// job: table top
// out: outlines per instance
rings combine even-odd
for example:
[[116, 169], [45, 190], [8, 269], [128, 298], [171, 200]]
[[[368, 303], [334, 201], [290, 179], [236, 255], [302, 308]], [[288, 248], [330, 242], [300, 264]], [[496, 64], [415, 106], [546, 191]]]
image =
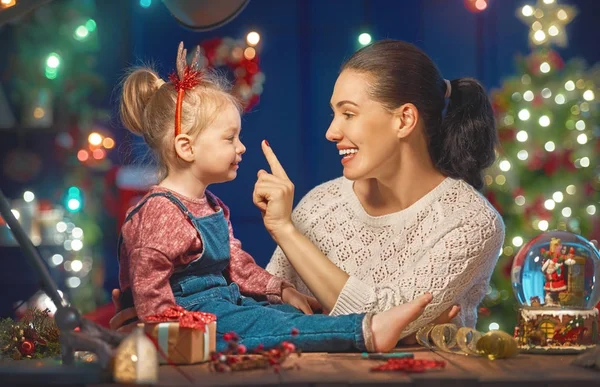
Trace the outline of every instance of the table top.
[[[512, 387], [525, 386], [589, 386], [600, 385], [600, 371], [569, 365], [576, 355], [545, 355], [521, 354], [514, 358], [491, 361], [483, 358], [433, 351], [420, 347], [401, 348], [403, 352], [413, 352], [416, 359], [439, 360], [447, 361], [444, 369], [427, 371], [419, 374], [409, 374], [401, 372], [371, 372], [371, 368], [385, 362], [377, 360], [365, 360], [358, 354], [306, 353], [299, 357], [291, 356], [278, 374], [272, 369], [218, 373], [210, 370], [208, 364], [191, 365], [178, 367], [192, 379], [194, 385], [266, 385], [279, 384], [299, 386], [326, 385], [330, 384], [343, 385], [349, 384], [358, 385], [391, 384], [429, 386], [503, 386], [508, 385]], [[172, 366], [160, 366], [159, 385], [190, 385], [190, 382]]]

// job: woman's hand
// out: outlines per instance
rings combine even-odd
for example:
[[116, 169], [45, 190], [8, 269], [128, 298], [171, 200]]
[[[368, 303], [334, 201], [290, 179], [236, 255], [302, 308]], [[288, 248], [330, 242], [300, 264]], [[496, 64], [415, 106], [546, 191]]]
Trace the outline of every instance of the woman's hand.
[[[435, 324], [443, 324], [448, 323], [458, 315], [461, 309], [459, 305], [454, 305], [445, 311], [432, 322]], [[417, 344], [416, 337], [416, 332], [399, 341], [403, 345], [413, 345]]]
[[265, 140], [261, 145], [264, 154], [270, 167], [272, 174], [263, 170], [259, 170], [253, 194], [253, 202], [261, 211], [265, 227], [275, 240], [277, 240], [276, 234], [294, 229], [291, 219], [294, 191], [294, 186], [288, 177], [273, 151]]
[[282, 290], [281, 298], [283, 302], [291, 305], [300, 310], [306, 314], [313, 314], [313, 311], [317, 311], [323, 309], [316, 299], [303, 294], [298, 291], [292, 287], [287, 287]]

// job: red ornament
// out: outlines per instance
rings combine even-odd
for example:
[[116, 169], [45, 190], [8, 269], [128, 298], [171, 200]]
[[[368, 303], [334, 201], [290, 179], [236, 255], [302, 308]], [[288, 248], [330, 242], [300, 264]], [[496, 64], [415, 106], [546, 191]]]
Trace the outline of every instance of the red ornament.
[[291, 332], [292, 337], [293, 336], [297, 336], [299, 334], [299, 330], [295, 328], [293, 328]]
[[19, 347], [19, 352], [24, 356], [28, 356], [32, 355], [35, 351], [35, 343], [29, 340], [24, 340]]
[[229, 68], [232, 72], [235, 78], [232, 93], [240, 100], [245, 111], [249, 111], [252, 107], [258, 103], [264, 81], [264, 76], [259, 66], [260, 60], [257, 52], [257, 48], [251, 48], [254, 50], [252, 54], [247, 54], [246, 51], [249, 47], [242, 41], [229, 38], [215, 38], [202, 42], [200, 45], [203, 50], [206, 68], [214, 68], [224, 66]]
[[483, 11], [488, 8], [489, 4], [489, 0], [464, 0], [465, 5], [467, 9], [471, 12], [475, 13], [479, 13]]
[[499, 138], [501, 142], [513, 142], [516, 138], [516, 129], [512, 127], [508, 127], [503, 129], [498, 132]]

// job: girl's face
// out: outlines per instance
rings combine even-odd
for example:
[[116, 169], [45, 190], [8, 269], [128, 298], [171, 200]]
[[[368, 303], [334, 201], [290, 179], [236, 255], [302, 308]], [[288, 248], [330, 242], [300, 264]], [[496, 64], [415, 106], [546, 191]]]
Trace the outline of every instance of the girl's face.
[[400, 165], [398, 141], [396, 126], [398, 121], [392, 113], [384, 108], [382, 104], [372, 99], [369, 94], [369, 75], [350, 70], [344, 70], [339, 76], [335, 84], [330, 104], [333, 111], [333, 119], [326, 133], [326, 139], [336, 143], [344, 169], [343, 173], [345, 177], [351, 180], [356, 180], [372, 178], [382, 178], [396, 173]]
[[196, 137], [193, 147], [195, 159], [194, 166], [194, 175], [206, 184], [219, 183], [233, 180], [237, 175], [238, 168], [246, 149], [240, 139], [241, 123], [240, 115], [237, 109], [229, 102], [224, 110], [222, 110], [212, 124], [206, 128]]

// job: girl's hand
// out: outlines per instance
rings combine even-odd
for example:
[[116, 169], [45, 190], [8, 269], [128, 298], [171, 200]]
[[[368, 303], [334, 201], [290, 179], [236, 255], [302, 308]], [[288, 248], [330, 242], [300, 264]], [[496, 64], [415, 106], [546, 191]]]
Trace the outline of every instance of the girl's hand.
[[285, 232], [294, 228], [291, 219], [294, 191], [294, 186], [288, 177], [284, 169], [279, 162], [275, 154], [266, 141], [263, 141], [261, 145], [264, 154], [270, 167], [272, 174], [260, 169], [257, 175], [257, 180], [253, 194], [253, 202], [261, 211], [265, 227], [276, 241], [276, 234]]
[[281, 298], [283, 302], [292, 305], [306, 314], [313, 314], [313, 311], [322, 310], [321, 306], [315, 298], [307, 296], [299, 292], [292, 287], [287, 287], [282, 290]]
[[119, 289], [113, 289], [111, 295], [113, 304], [115, 307], [116, 314], [110, 319], [109, 325], [111, 329], [123, 332], [129, 332], [136, 324], [129, 324], [125, 325], [125, 322], [129, 320], [137, 317], [136, 311], [133, 307], [121, 310], [122, 304], [121, 306], [120, 299], [121, 293]]

